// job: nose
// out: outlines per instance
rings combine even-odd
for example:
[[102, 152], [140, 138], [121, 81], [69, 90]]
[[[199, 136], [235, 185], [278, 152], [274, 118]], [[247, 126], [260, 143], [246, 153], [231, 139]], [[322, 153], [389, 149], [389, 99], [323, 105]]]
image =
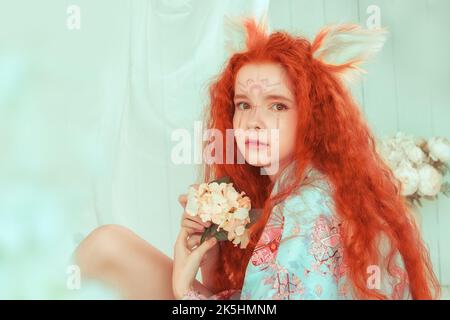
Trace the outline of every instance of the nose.
[[249, 116], [247, 123], [247, 129], [262, 129], [263, 127], [263, 122], [261, 118], [260, 112], [261, 112], [259, 107], [255, 107], [250, 111]]

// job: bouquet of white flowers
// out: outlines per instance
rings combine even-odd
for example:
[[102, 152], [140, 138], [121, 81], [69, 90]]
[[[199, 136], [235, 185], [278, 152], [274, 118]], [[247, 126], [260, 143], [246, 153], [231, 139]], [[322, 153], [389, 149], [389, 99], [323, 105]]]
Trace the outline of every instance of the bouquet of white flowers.
[[394, 137], [382, 140], [377, 146], [378, 150], [380, 154], [393, 171], [394, 175], [401, 183], [401, 192], [413, 206], [416, 202], [421, 207], [421, 199], [433, 200], [437, 199], [439, 192], [449, 197], [450, 193], [450, 187], [449, 183], [443, 181], [445, 176], [450, 170], [448, 163], [450, 160], [450, 144], [449, 140], [443, 137], [434, 137], [427, 140], [421, 138], [416, 139], [399, 131]]
[[190, 187], [187, 198], [186, 213], [192, 216], [199, 216], [203, 222], [212, 221], [211, 226], [206, 229], [202, 235], [200, 244], [210, 236], [214, 236], [219, 241], [230, 240], [236, 247], [239, 243], [241, 249], [246, 248], [249, 242], [249, 232], [248, 228], [255, 218], [251, 209], [251, 202], [249, 197], [245, 196], [245, 192], [237, 192], [227, 176], [219, 180], [200, 184], [198, 188]]

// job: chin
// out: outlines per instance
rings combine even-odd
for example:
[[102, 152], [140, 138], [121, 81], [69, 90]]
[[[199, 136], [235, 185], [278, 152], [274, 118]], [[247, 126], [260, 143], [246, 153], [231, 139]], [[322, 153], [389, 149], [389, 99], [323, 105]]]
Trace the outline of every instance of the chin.
[[260, 162], [251, 162], [246, 160], [247, 163], [252, 166], [259, 167], [265, 167], [270, 165], [270, 163]]
[[268, 159], [263, 159], [267, 161], [263, 161], [260, 159], [256, 159], [251, 157], [247, 157], [245, 160], [247, 163], [253, 166], [258, 167], [263, 167], [270, 166], [271, 162], [272, 161], [268, 161]]
[[246, 163], [247, 163], [252, 166], [259, 167], [263, 167], [270, 166], [273, 160], [270, 155], [266, 155], [266, 152], [262, 152], [260, 153], [256, 151], [252, 150], [249, 150], [244, 147], [243, 146], [242, 151], [240, 149], [239, 151], [241, 155], [245, 154], [244, 158]]

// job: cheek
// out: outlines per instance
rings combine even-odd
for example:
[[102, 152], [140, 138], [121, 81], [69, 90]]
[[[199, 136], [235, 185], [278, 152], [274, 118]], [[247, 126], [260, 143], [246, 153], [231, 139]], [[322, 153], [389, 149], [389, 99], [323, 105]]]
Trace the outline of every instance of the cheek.
[[287, 155], [291, 153], [295, 150], [296, 143], [296, 139], [297, 123], [296, 115], [292, 115], [287, 118], [283, 123], [280, 123], [280, 155]]
[[234, 137], [236, 143], [239, 150], [243, 153], [245, 150], [245, 137], [242, 131], [243, 130], [238, 130], [236, 129], [241, 129], [242, 125], [241, 116], [236, 111], [233, 117], [233, 121]]
[[234, 129], [238, 129], [241, 125], [242, 127], [241, 121], [242, 123], [242, 114], [238, 113], [240, 112], [235, 111], [233, 117], [233, 127]]

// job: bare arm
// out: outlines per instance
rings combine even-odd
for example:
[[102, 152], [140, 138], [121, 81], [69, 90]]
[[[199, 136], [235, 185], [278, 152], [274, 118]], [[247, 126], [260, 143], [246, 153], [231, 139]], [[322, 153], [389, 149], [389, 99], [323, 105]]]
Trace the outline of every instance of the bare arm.
[[[218, 244], [211, 248], [210, 248], [203, 258], [200, 267], [202, 279], [202, 283], [196, 280], [193, 283], [194, 289], [207, 297], [209, 297], [215, 293], [215, 285], [213, 281], [213, 275], [216, 271], [216, 269], [219, 259], [219, 246]], [[182, 216], [182, 228], [188, 230], [190, 236], [187, 241], [187, 245], [190, 250], [200, 244], [201, 235], [205, 229], [211, 225], [211, 222], [205, 223], [198, 217], [191, 217], [184, 212]], [[179, 201], [184, 210], [185, 209], [187, 198], [185, 194], [179, 196]]]
[[200, 267], [201, 269], [202, 282], [204, 286], [208, 288], [213, 294], [217, 292], [217, 284], [213, 282], [214, 275], [217, 271], [217, 267], [219, 262], [219, 258], [220, 248], [218, 244], [208, 252], [205, 260]]

